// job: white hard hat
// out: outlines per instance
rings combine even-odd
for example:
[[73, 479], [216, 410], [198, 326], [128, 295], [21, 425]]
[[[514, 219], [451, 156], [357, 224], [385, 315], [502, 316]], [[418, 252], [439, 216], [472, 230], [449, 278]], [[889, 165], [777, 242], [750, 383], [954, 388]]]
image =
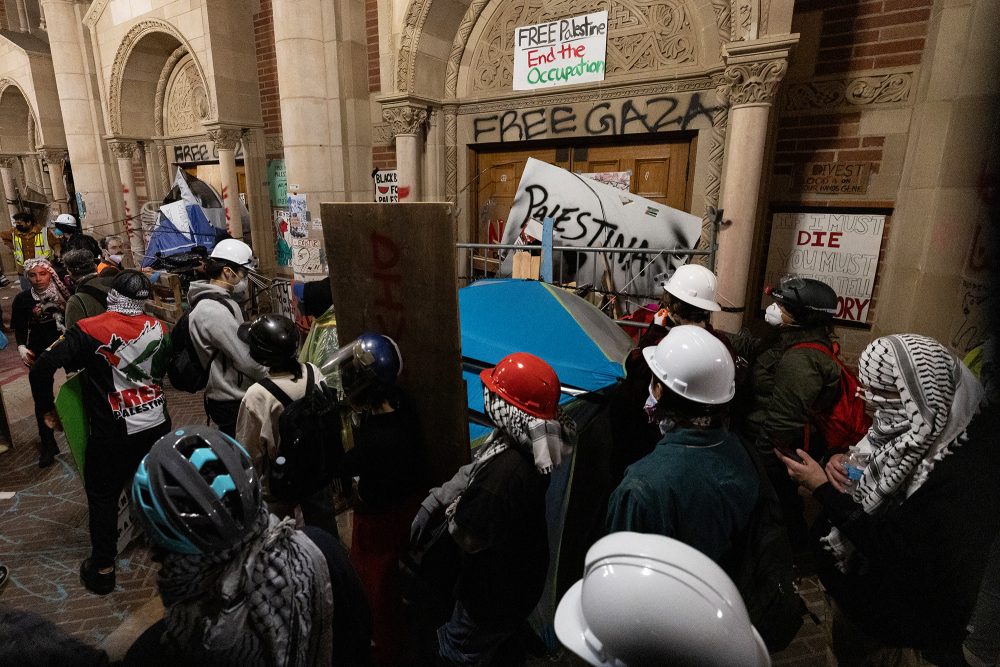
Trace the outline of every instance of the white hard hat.
[[60, 225], [58, 224], [66, 225], [72, 227], [78, 227], [78, 223], [76, 218], [71, 214], [67, 213], [59, 214], [55, 220], [55, 224]]
[[211, 254], [211, 258], [220, 260], [224, 260], [246, 268], [252, 268], [253, 262], [253, 255], [251, 247], [242, 241], [234, 239], [226, 239], [217, 243]]
[[584, 578], [573, 585], [559, 603], [555, 617], [555, 631], [561, 643], [593, 666], [630, 667], [650, 665], [737, 665], [753, 667], [769, 667], [771, 663], [764, 642], [751, 623], [744, 604], [733, 582], [717, 564], [697, 550], [677, 540], [659, 535], [619, 532], [603, 537], [588, 550]]
[[735, 393], [735, 367], [731, 353], [715, 335], [698, 326], [684, 325], [673, 327], [658, 345], [644, 348], [643, 355], [654, 375], [672, 391], [687, 399], [699, 403], [713, 405], [723, 404], [731, 400]]
[[717, 302], [717, 279], [714, 273], [705, 267], [697, 264], [687, 264], [678, 268], [668, 280], [662, 284], [663, 289], [678, 299], [703, 310], [714, 311], [720, 311], [721, 307]]

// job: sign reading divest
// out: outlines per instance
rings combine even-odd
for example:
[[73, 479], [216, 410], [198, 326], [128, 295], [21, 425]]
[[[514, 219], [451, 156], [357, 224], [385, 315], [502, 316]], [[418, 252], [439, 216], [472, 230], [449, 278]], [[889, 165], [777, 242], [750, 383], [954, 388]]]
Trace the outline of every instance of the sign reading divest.
[[[774, 214], [765, 277], [766, 284], [777, 285], [784, 274], [793, 273], [801, 277], [817, 279], [831, 286], [838, 294], [838, 311], [835, 319], [865, 323], [868, 317], [886, 216], [873, 214], [789, 212]], [[767, 306], [770, 301], [766, 296], [762, 305]]]
[[823, 162], [806, 164], [798, 175], [796, 179], [800, 192], [804, 192], [824, 194], [867, 194], [869, 175], [869, 164], [862, 162]]
[[513, 90], [526, 90], [604, 80], [606, 55], [608, 11], [601, 11], [582, 16], [572, 17], [542, 24], [517, 27], [515, 31]]

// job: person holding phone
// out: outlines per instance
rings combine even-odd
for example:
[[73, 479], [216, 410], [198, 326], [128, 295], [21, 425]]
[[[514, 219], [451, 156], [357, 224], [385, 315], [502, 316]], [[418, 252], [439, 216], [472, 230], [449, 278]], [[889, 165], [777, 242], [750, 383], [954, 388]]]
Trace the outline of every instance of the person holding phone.
[[840, 386], [840, 367], [826, 352], [805, 345], [818, 344], [833, 351], [832, 320], [837, 310], [837, 295], [831, 287], [815, 279], [785, 276], [779, 285], [768, 292], [773, 302], [765, 311], [765, 322], [774, 328], [773, 335], [760, 339], [744, 333], [731, 339], [733, 346], [739, 355], [752, 360], [747, 401], [734, 411], [734, 428], [757, 448], [783, 508], [793, 547], [802, 548], [808, 543], [808, 535], [802, 513], [802, 501], [780, 462], [772, 453], [776, 449], [793, 459], [797, 449], [806, 447], [806, 437], [813, 457], [823, 459], [823, 445], [820, 435], [810, 426], [810, 413], [821, 412], [835, 404]]

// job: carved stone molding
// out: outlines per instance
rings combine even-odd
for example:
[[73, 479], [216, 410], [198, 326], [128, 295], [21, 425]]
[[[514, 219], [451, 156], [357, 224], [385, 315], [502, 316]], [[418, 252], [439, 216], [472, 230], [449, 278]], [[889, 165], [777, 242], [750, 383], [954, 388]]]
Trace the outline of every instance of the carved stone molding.
[[[193, 58], [184, 47], [180, 47], [174, 52], [185, 51], [177, 62], [173, 62], [173, 54], [162, 71], [158, 87], [154, 111], [159, 121], [158, 127], [164, 136], [184, 136], [200, 131], [201, 125], [208, 117], [209, 109], [206, 88]], [[162, 82], [163, 90], [159, 90]]]
[[[190, 51], [183, 36], [173, 25], [161, 20], [146, 19], [135, 24], [121, 40], [111, 67], [111, 72], [108, 103], [110, 128], [112, 134], [122, 133], [122, 89], [125, 84], [125, 70], [132, 52], [142, 39], [150, 34], [158, 32], [168, 34], [184, 47], [186, 51]], [[206, 117], [214, 117], [215, 105], [209, 94], [206, 102], [208, 109]], [[203, 70], [198, 62], [194, 59], [194, 65], [197, 70], [198, 77], [202, 82], [206, 81]]]
[[715, 78], [716, 86], [717, 104], [714, 110], [707, 167], [707, 175], [705, 189], [705, 213], [703, 217], [703, 232], [697, 249], [708, 249], [711, 222], [710, 210], [719, 208], [723, 164], [729, 113], [729, 101], [730, 88], [723, 74]]
[[712, 7], [715, 14], [720, 43], [725, 43], [731, 40], [731, 7], [730, 0], [711, 0]]
[[39, 151], [40, 156], [46, 165], [55, 165], [62, 166], [68, 151], [64, 148], [46, 148]]
[[406, 104], [383, 108], [382, 113], [383, 120], [388, 123], [392, 137], [408, 134], [419, 134], [429, 117], [427, 106], [418, 106]]
[[5, 169], [16, 169], [19, 163], [19, 158], [16, 156], [1, 155], [0, 158], [0, 168]]
[[207, 136], [215, 145], [218, 150], [227, 150], [234, 151], [240, 143], [242, 136], [242, 131], [237, 128], [213, 128], [207, 130]]
[[772, 104], [779, 85], [787, 69], [787, 61], [783, 59], [749, 63], [741, 63], [727, 66], [724, 76], [730, 87], [729, 97], [732, 107], [750, 104]]
[[915, 75], [913, 71], [904, 71], [788, 84], [782, 103], [783, 111], [794, 112], [820, 110], [831, 110], [846, 107], [893, 105], [909, 102], [915, 90], [914, 83]]
[[264, 139], [265, 152], [268, 154], [283, 153], [283, 137], [280, 135], [266, 135]]
[[415, 62], [419, 37], [431, 5], [431, 0], [411, 0], [408, 8], [400, 41], [400, 48], [397, 66], [396, 89], [401, 92], [413, 92], [413, 86]]
[[138, 146], [137, 142], [133, 140], [109, 140], [108, 145], [109, 149], [113, 156], [118, 159], [133, 159]]
[[372, 146], [385, 146], [391, 144], [393, 138], [392, 129], [388, 123], [375, 123], [372, 127]]

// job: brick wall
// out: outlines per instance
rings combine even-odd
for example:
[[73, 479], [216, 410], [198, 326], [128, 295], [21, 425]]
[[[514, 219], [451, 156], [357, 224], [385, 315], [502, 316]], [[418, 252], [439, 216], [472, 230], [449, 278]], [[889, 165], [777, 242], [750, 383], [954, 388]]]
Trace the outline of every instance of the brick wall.
[[[817, 51], [809, 54], [798, 54], [792, 57], [815, 57], [814, 75], [819, 77], [920, 64], [933, 0], [877, 0], [866, 2], [847, 0], [808, 0], [796, 3], [795, 13], [822, 11], [821, 28]], [[882, 159], [885, 136], [863, 136], [859, 131], [860, 111], [844, 111], [837, 113], [823, 113], [779, 116], [774, 172], [778, 176], [794, 173], [798, 165], [813, 162], [869, 162], [873, 173], [878, 173]]]
[[381, 170], [391, 170], [396, 169], [396, 154], [394, 145], [372, 146], [373, 166]]
[[144, 159], [142, 151], [136, 153], [136, 157], [132, 159], [132, 171], [136, 193], [140, 207], [149, 200], [148, 191], [146, 184], [145, 168], [143, 163]]
[[282, 127], [273, 22], [272, 0], [260, 0], [260, 11], [253, 16], [258, 81], [260, 90], [261, 106], [265, 135], [280, 136], [282, 132]]
[[366, 37], [368, 62], [368, 83], [370, 92], [377, 92], [381, 90], [380, 81], [379, 40], [378, 11], [378, 0], [365, 0]]

